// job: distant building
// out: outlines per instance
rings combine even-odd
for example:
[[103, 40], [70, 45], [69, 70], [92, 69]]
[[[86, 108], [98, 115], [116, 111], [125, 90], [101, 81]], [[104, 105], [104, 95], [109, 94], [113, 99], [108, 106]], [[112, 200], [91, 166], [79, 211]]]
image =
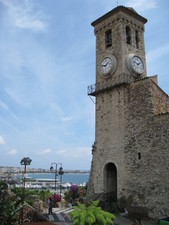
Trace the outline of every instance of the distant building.
[[9, 172], [10, 174], [10, 172], [14, 173], [15, 172], [19, 172], [20, 171], [20, 167], [2, 167], [1, 165], [0, 170], [0, 172], [5, 173]]

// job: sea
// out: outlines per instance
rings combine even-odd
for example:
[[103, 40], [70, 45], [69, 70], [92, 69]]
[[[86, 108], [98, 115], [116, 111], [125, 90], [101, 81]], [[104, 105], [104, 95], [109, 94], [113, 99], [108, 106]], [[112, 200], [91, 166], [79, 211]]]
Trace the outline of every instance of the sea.
[[[68, 183], [80, 185], [88, 182], [89, 178], [89, 173], [64, 173], [62, 176], [62, 183], [67, 183], [68, 181]], [[55, 174], [53, 173], [30, 173], [26, 174], [26, 178], [27, 177], [30, 179], [53, 179], [54, 181], [55, 177]], [[17, 178], [21, 178], [18, 174], [17, 177]], [[59, 175], [57, 178], [58, 179], [60, 179]]]

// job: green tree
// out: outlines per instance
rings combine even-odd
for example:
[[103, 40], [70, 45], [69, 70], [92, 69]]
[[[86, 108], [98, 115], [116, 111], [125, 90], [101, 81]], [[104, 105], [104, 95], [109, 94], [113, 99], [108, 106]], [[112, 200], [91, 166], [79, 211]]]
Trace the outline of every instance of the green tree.
[[[25, 189], [25, 200], [28, 204], [29, 202], [28, 200], [30, 195], [35, 195], [39, 196], [40, 200], [41, 199], [44, 203], [48, 197], [51, 196], [52, 192], [51, 194], [50, 190], [33, 190]], [[23, 190], [22, 188], [14, 188], [13, 191], [15, 194], [21, 198], [22, 198]]]
[[19, 218], [21, 205], [20, 204], [20, 200], [17, 200], [16, 196], [13, 194], [9, 192], [7, 183], [2, 181], [0, 181], [0, 224], [3, 225], [18, 225], [19, 223]]
[[88, 208], [85, 205], [78, 203], [78, 205], [73, 207], [74, 211], [70, 212], [70, 215], [73, 221], [73, 225], [114, 225], [113, 220], [115, 220], [115, 216], [112, 214], [101, 209], [102, 208], [98, 206], [98, 201], [92, 201]]
[[41, 190], [40, 192], [39, 190], [39, 195], [41, 200], [44, 202], [48, 199], [49, 195], [50, 197], [51, 195], [52, 194], [50, 190]]

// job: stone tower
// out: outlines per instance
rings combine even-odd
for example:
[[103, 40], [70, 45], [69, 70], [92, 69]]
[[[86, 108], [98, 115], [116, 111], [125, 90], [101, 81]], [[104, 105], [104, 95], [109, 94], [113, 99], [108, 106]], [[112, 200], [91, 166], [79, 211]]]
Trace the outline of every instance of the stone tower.
[[123, 6], [118, 6], [92, 23], [96, 38], [96, 84], [88, 87], [88, 95], [95, 96], [96, 102], [95, 140], [92, 151], [93, 156], [87, 197], [90, 199], [95, 199], [104, 194], [107, 194], [115, 200], [125, 198], [127, 207], [133, 206], [140, 206], [146, 208], [149, 217], [169, 216], [169, 159], [169, 127], [169, 96], [161, 90], [157, 83], [157, 76], [147, 77], [144, 41], [144, 24], [148, 21], [141, 16], [132, 8], [127, 8]]

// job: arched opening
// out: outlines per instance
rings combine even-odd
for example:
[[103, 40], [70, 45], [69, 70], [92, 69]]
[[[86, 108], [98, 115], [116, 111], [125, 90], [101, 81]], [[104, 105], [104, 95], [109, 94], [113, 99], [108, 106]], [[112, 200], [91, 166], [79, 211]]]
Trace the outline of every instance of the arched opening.
[[135, 38], [136, 44], [136, 48], [139, 49], [139, 34], [137, 30], [135, 32]]
[[113, 31], [110, 30], [106, 31], [105, 36], [105, 40], [106, 48], [112, 46], [112, 32]]
[[127, 44], [131, 44], [131, 30], [129, 26], [126, 26], [126, 42]]
[[104, 171], [104, 192], [107, 193], [111, 193], [111, 196], [112, 194], [114, 200], [117, 200], [117, 171], [116, 167], [114, 163], [109, 163], [105, 166]]

